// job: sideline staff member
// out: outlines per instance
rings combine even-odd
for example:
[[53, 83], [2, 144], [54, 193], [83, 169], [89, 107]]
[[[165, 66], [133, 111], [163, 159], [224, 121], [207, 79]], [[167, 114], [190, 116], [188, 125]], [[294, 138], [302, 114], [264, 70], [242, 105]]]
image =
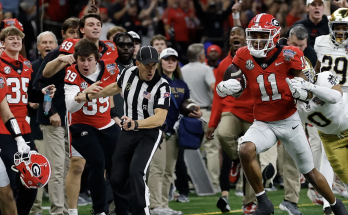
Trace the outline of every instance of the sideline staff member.
[[[123, 71], [119, 75], [116, 83], [111, 84], [95, 94], [89, 94], [79, 93], [74, 100], [81, 102], [97, 98], [111, 96], [123, 92], [124, 101], [124, 112], [122, 128], [119, 138], [113, 158], [112, 171], [110, 182], [114, 191], [126, 201], [130, 197], [132, 204], [132, 214], [141, 215], [150, 214], [149, 209], [149, 196], [148, 189], [145, 182], [145, 174], [152, 158], [161, 141], [162, 135], [162, 128], [166, 118], [170, 102], [170, 88], [168, 82], [160, 76], [156, 70], [158, 59], [158, 53], [155, 48], [148, 46], [144, 46], [138, 52], [136, 58], [136, 66], [131, 67]], [[130, 187], [127, 187], [128, 181]]]

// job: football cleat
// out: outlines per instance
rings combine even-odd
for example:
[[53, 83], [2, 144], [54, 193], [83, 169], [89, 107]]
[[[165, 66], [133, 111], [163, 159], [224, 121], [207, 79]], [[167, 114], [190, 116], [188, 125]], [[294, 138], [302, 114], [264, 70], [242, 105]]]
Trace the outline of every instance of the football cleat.
[[307, 192], [307, 195], [308, 197], [314, 204], [319, 205], [323, 205], [323, 198], [317, 191], [312, 188], [309, 188]]
[[34, 188], [32, 189], [40, 188], [44, 187], [48, 182], [50, 178], [51, 174], [51, 167], [49, 162], [47, 158], [40, 154], [35, 151], [31, 151], [27, 154], [22, 154], [18, 152], [14, 154], [14, 165], [10, 168], [16, 172], [20, 172], [20, 179], [23, 185], [28, 188]]
[[248, 214], [253, 214], [255, 211], [257, 207], [257, 206], [254, 202], [250, 202], [252, 203], [249, 203], [246, 205], [242, 207], [243, 211], [243, 214], [247, 215]]
[[230, 183], [234, 184], [238, 181], [240, 174], [241, 165], [240, 161], [238, 164], [236, 161], [232, 161], [231, 169], [230, 170], [229, 179]]

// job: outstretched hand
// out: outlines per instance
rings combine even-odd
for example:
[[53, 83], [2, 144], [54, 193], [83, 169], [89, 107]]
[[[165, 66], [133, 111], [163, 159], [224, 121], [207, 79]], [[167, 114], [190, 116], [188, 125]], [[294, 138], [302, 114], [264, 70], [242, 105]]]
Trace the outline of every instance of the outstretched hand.
[[102, 84], [101, 83], [101, 81], [98, 81], [94, 83], [85, 90], [84, 89], [84, 93], [93, 94], [94, 94], [102, 90], [104, 88], [98, 85]]

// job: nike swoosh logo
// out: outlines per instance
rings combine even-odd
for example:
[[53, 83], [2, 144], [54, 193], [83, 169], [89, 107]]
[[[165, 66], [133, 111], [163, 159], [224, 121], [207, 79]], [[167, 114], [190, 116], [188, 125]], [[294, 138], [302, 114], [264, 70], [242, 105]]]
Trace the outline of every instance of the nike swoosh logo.
[[24, 69], [26, 71], [29, 69]]
[[105, 53], [108, 55], [112, 53], [110, 52]]
[[110, 78], [110, 76], [106, 78], [104, 78], [104, 82], [105, 81]]
[[297, 128], [299, 124], [296, 126], [291, 128], [293, 129], [293, 130]]
[[283, 63], [283, 62], [279, 63], [275, 63], [275, 66], [277, 66]]

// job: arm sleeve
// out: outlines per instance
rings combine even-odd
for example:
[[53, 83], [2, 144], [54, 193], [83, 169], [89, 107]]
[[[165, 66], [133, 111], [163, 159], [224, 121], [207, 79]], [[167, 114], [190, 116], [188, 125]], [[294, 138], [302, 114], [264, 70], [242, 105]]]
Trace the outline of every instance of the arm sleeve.
[[[216, 90], [215, 91], [214, 89], [214, 93], [213, 100], [211, 114], [209, 122], [208, 127], [212, 127], [217, 128], [219, 122], [220, 122], [222, 111], [222, 105], [221, 105], [223, 98], [218, 95]], [[215, 89], [216, 89], [217, 85], [223, 80], [224, 73], [222, 64], [220, 64], [218, 68], [216, 70], [215, 76], [216, 80], [215, 85]]]
[[122, 89], [123, 81], [123, 80], [125, 76], [125, 72], [126, 74], [127, 69], [123, 69], [117, 76], [117, 83], [118, 87]]
[[165, 82], [161, 84], [157, 91], [155, 95], [154, 107], [153, 109], [159, 108], [166, 109], [168, 110], [170, 105], [170, 96], [171, 92], [169, 84], [166, 82]]
[[203, 19], [204, 17], [204, 12], [199, 1], [200, 0], [193, 0], [195, 11], [196, 16], [200, 19]]
[[320, 99], [324, 101], [332, 104], [336, 103], [341, 99], [342, 95], [338, 90], [332, 89], [331, 88], [339, 84], [339, 82], [336, 77], [328, 72], [323, 72], [325, 73], [321, 73], [317, 74], [315, 78], [316, 82], [312, 91], [315, 95], [317, 95]]
[[243, 54], [241, 50], [243, 48], [239, 48], [236, 53], [234, 57], [233, 58], [232, 63], [238, 67], [240, 68], [243, 62], [244, 61], [244, 64], [246, 60], [241, 59], [243, 58], [240, 57], [244, 55]]
[[221, 22], [225, 22], [227, 18], [231, 15], [232, 17], [232, 9], [233, 3], [231, 0], [231, 3], [226, 10], [223, 11], [220, 16], [220, 20]]
[[215, 83], [216, 79], [215, 81], [214, 73], [212, 69], [210, 67], [206, 66], [205, 81], [208, 85], [209, 86], [214, 83]]
[[64, 86], [65, 96], [65, 101], [67, 110], [71, 113], [73, 113], [81, 109], [85, 103], [78, 103], [75, 101], [75, 97], [80, 90], [78, 86], [69, 84], [65, 84]]

